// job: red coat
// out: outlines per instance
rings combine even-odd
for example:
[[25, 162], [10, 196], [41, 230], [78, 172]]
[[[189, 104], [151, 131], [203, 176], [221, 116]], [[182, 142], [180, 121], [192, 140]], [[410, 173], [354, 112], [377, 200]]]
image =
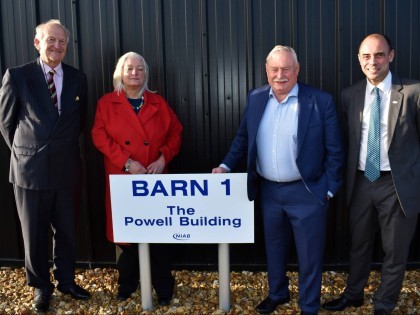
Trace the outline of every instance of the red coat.
[[180, 150], [181, 142], [182, 125], [173, 111], [162, 97], [156, 94], [146, 91], [144, 95], [144, 104], [137, 116], [123, 93], [112, 92], [104, 95], [98, 102], [92, 132], [93, 142], [97, 149], [103, 153], [106, 176], [106, 227], [108, 240], [113, 241], [112, 217], [111, 210], [109, 182], [109, 174], [127, 174], [122, 170], [128, 158], [139, 161], [145, 167], [158, 159], [160, 154], [164, 155], [166, 165], [163, 173], [167, 173], [167, 165]]

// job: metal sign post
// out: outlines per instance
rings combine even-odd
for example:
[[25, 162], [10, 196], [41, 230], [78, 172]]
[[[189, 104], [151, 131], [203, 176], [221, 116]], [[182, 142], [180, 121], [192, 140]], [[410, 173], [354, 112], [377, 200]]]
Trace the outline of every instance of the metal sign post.
[[[229, 248], [229, 244], [218, 244], [219, 281], [219, 308], [227, 313], [230, 308], [230, 269]], [[142, 308], [145, 311], [153, 309], [152, 286], [151, 282], [150, 261], [149, 243], [139, 243], [139, 248], [140, 278], [141, 286]]]
[[139, 252], [140, 274], [141, 296], [142, 302], [142, 306], [143, 310], [149, 310], [153, 308], [152, 289], [151, 275], [150, 258], [149, 243], [138, 243]]
[[230, 308], [230, 269], [229, 248], [229, 244], [224, 243], [218, 245], [218, 251], [219, 273], [219, 308], [224, 311], [228, 312]]

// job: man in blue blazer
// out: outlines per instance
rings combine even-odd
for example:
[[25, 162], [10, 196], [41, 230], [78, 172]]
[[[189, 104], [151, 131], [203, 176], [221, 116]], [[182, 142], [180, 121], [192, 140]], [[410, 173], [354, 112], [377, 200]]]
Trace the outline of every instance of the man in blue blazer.
[[[75, 214], [80, 204], [81, 186], [81, 167], [79, 139], [83, 124], [86, 108], [86, 76], [80, 71], [62, 62], [66, 54], [69, 37], [69, 31], [57, 20], [51, 20], [37, 26], [34, 44], [40, 55], [36, 61], [17, 67], [8, 69], [5, 73], [0, 91], [0, 130], [11, 152], [9, 181], [13, 184], [17, 208], [22, 230], [25, 252], [25, 263], [28, 285], [34, 287], [34, 307], [36, 311], [48, 312], [50, 298], [55, 286], [50, 282], [48, 240], [51, 227], [53, 234], [53, 246], [54, 276], [58, 283], [58, 290], [77, 299], [88, 299], [91, 294], [75, 284]], [[53, 83], [49, 80], [49, 70], [54, 70]]]
[[338, 190], [342, 182], [343, 149], [341, 135], [335, 106], [332, 96], [315, 88], [298, 82], [299, 65], [295, 51], [291, 47], [277, 46], [269, 53], [266, 62], [266, 71], [269, 84], [253, 90], [249, 92], [245, 112], [239, 128], [228, 153], [219, 167], [213, 169], [213, 173], [227, 172], [236, 167], [243, 156], [247, 153], [248, 196], [251, 201], [258, 197], [262, 213], [267, 257], [269, 296], [256, 307], [257, 312], [264, 314], [273, 312], [278, 305], [286, 303], [290, 300], [289, 283], [286, 275], [288, 258], [293, 232], [299, 263], [299, 304], [302, 314], [317, 314], [320, 307], [320, 296], [322, 276], [322, 265], [326, 232], [327, 212], [329, 201]]

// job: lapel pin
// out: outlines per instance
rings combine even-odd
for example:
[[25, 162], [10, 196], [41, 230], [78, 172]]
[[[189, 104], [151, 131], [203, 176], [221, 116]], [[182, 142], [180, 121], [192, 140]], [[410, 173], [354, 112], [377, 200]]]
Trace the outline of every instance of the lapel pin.
[[75, 101], [79, 101], [79, 96], [76, 96]]

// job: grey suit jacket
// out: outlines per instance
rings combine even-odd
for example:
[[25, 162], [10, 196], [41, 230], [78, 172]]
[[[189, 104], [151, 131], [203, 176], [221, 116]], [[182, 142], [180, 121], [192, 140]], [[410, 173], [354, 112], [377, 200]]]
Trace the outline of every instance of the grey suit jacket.
[[80, 178], [81, 170], [79, 139], [83, 124], [86, 110], [87, 84], [86, 76], [80, 71], [66, 64], [62, 64], [63, 72], [63, 87], [61, 97], [62, 112], [59, 116], [52, 102], [41, 65], [39, 59], [35, 61], [18, 67], [8, 69], [5, 73], [0, 91], [0, 130], [11, 151], [10, 171], [9, 178], [10, 182], [24, 188], [37, 190], [66, 188], [76, 184]]
[[[392, 74], [392, 82], [389, 113], [388, 130], [389, 149], [388, 154], [394, 184], [400, 204], [406, 216], [411, 217], [420, 212], [420, 81], [399, 78], [396, 74]], [[347, 205], [350, 203], [354, 186], [359, 157], [361, 130], [366, 84], [366, 80], [363, 80], [343, 90], [341, 96], [341, 107], [347, 152], [347, 165], [345, 187]]]

